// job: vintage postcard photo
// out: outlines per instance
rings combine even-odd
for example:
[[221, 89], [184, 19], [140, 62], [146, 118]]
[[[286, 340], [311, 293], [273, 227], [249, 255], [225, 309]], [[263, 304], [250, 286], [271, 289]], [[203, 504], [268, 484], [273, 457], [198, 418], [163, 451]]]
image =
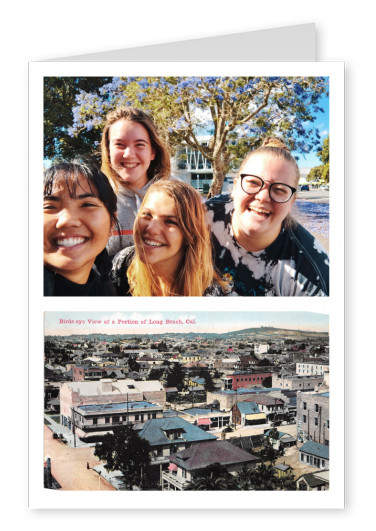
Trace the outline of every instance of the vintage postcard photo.
[[[44, 323], [44, 488], [55, 491], [104, 491], [156, 493], [187, 494], [198, 491], [248, 492], [250, 496], [266, 492], [275, 495], [282, 492], [300, 496], [302, 492], [315, 494], [331, 494], [332, 467], [336, 478], [340, 452], [329, 453], [331, 442], [331, 359], [328, 314], [307, 312], [194, 312], [186, 314], [166, 311], [158, 313], [67, 312], [46, 312]], [[334, 386], [338, 393], [338, 379], [334, 378]]]

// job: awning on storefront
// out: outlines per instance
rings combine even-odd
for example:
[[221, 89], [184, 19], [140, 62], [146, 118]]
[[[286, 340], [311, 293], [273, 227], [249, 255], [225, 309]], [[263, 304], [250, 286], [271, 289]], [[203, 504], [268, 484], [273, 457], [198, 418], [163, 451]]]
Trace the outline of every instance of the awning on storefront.
[[208, 418], [199, 418], [198, 421], [198, 425], [211, 425], [212, 423], [210, 419]]
[[259, 413], [257, 414], [249, 414], [245, 415], [246, 420], [266, 420], [266, 416], [265, 413]]

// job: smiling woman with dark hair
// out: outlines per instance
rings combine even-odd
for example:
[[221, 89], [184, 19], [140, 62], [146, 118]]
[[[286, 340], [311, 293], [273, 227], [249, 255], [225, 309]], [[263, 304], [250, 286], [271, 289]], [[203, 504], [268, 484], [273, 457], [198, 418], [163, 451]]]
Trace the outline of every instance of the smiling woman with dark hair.
[[105, 248], [112, 229], [117, 224], [116, 215], [116, 196], [107, 178], [93, 163], [80, 159], [56, 163], [46, 171], [44, 177], [44, 214], [43, 218], [44, 228], [44, 295], [51, 296], [94, 296], [117, 295], [109, 277], [111, 264]]
[[264, 142], [262, 147], [253, 151], [245, 158], [235, 179], [232, 195], [221, 195], [207, 201], [212, 230], [212, 236], [215, 248], [215, 264], [219, 272], [232, 286], [232, 295], [253, 296], [329, 296], [329, 258], [321, 244], [305, 229], [292, 218], [291, 209], [295, 200], [300, 174], [296, 161], [284, 144], [277, 138], [269, 137]]

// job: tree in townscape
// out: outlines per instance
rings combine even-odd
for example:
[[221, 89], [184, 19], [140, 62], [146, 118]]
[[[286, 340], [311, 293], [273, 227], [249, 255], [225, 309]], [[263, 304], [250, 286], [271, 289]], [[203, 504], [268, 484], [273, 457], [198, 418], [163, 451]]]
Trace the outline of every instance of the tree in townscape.
[[265, 436], [264, 445], [262, 449], [257, 454], [261, 459], [263, 463], [270, 462], [273, 466], [280, 452], [274, 448], [274, 446], [279, 436], [279, 432], [275, 427], [269, 430], [269, 434]]
[[288, 473], [286, 476], [278, 477], [275, 469], [272, 464], [267, 465], [263, 462], [255, 468], [244, 468], [237, 473], [236, 479], [239, 490], [275, 491], [273, 490], [296, 490], [295, 478], [292, 473]]
[[[304, 154], [319, 146], [319, 131], [312, 125], [317, 114], [323, 111], [320, 102], [321, 95], [327, 94], [328, 81], [322, 77], [252, 77], [248, 76], [228, 77], [115, 77], [92, 91], [76, 85], [75, 103], [71, 110], [73, 120], [65, 122], [64, 128], [54, 132], [53, 142], [59, 145], [69, 145], [68, 136], [74, 139], [81, 139], [86, 146], [96, 137], [91, 149], [96, 150], [95, 143], [99, 141], [106, 114], [115, 108], [127, 105], [134, 105], [151, 113], [163, 137], [174, 150], [183, 146], [188, 146], [199, 152], [210, 164], [213, 170], [213, 180], [208, 196], [213, 196], [221, 192], [225, 176], [230, 169], [235, 170], [246, 153], [260, 145], [264, 136], [277, 135], [282, 137], [291, 150]], [[209, 139], [205, 142], [200, 141], [201, 135], [207, 135]]]
[[140, 368], [140, 366], [138, 362], [136, 361], [136, 357], [134, 356], [129, 356], [128, 363], [129, 370], [133, 372], [138, 372]]
[[96, 444], [94, 455], [101, 460], [106, 462], [105, 468], [110, 471], [119, 471], [123, 474], [125, 486], [127, 490], [132, 490], [133, 486], [138, 486], [142, 485], [143, 475], [143, 468], [149, 464], [151, 447], [148, 441], [140, 437], [130, 424], [117, 430], [112, 434], [107, 434], [103, 437], [102, 441]]
[[195, 478], [186, 486], [185, 490], [237, 490], [237, 485], [233, 475], [229, 473], [225, 466], [224, 466], [219, 463], [214, 463], [201, 470]]
[[326, 183], [329, 183], [329, 136], [324, 139], [322, 147], [317, 153], [318, 158], [321, 160], [322, 164], [318, 166], [312, 168], [307, 176], [307, 181], [313, 181], [317, 182], [322, 180]]
[[212, 392], [215, 388], [213, 380], [213, 379], [209, 370], [205, 367], [200, 367], [199, 370], [198, 376], [205, 379], [204, 384], [205, 391]]
[[178, 391], [182, 391], [183, 387], [184, 387], [185, 373], [183, 369], [179, 363], [174, 363], [169, 369], [167, 373], [166, 382], [166, 387], [177, 387]]
[[147, 380], [151, 381], [152, 380], [160, 380], [163, 376], [164, 372], [164, 369], [162, 368], [152, 367], [149, 372], [147, 376]]

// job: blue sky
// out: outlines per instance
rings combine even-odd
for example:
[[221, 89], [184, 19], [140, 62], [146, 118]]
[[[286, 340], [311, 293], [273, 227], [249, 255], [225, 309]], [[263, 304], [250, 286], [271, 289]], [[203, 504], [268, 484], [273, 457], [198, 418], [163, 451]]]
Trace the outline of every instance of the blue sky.
[[[185, 312], [175, 312], [49, 312], [45, 313], [45, 335], [61, 335], [99, 333], [115, 334], [185, 332], [203, 333], [208, 332], [221, 333], [253, 327], [268, 326], [284, 328], [288, 329], [327, 332], [329, 328], [329, 319], [327, 314], [303, 312]], [[99, 321], [101, 323], [90, 323], [89, 319]], [[175, 323], [166, 324], [166, 320], [175, 321]], [[130, 321], [137, 321], [139, 324], [131, 324]], [[67, 319], [74, 323], [66, 323]]]
[[[319, 106], [324, 109], [324, 113], [319, 113], [311, 126], [313, 125], [318, 128], [321, 139], [321, 143], [329, 134], [329, 97], [325, 96], [322, 96], [319, 102]], [[307, 167], [314, 167], [322, 164], [319, 158], [317, 157], [314, 151], [307, 154], [303, 155], [299, 153], [292, 152], [293, 156], [299, 155], [298, 166], [302, 168]]]

